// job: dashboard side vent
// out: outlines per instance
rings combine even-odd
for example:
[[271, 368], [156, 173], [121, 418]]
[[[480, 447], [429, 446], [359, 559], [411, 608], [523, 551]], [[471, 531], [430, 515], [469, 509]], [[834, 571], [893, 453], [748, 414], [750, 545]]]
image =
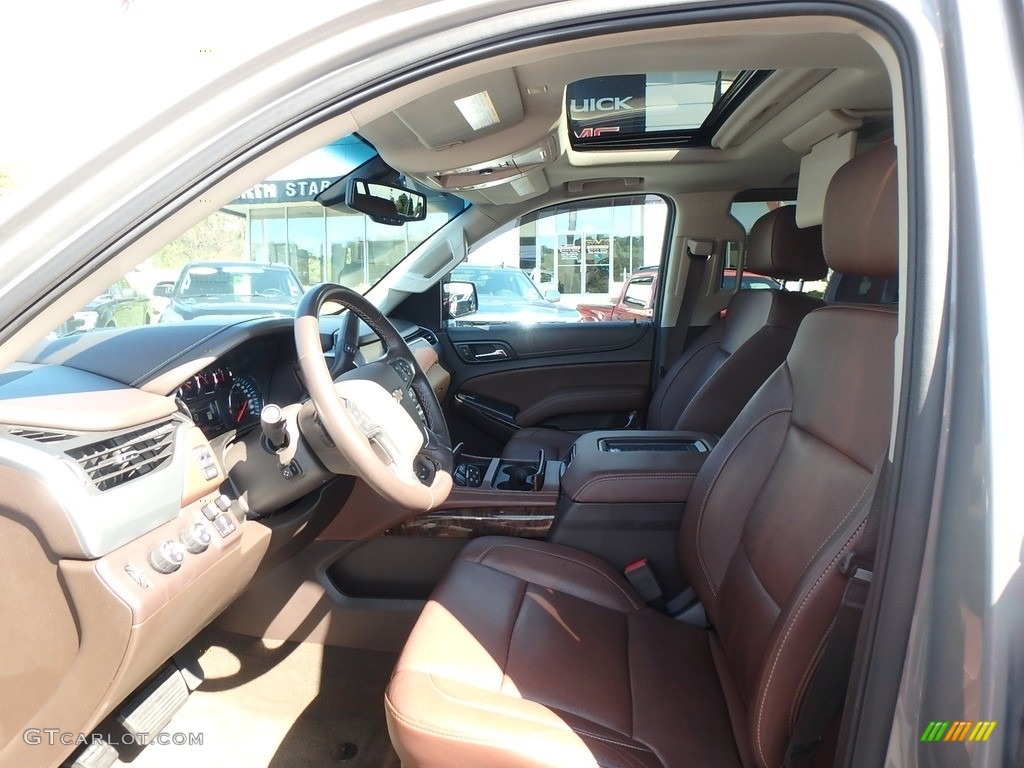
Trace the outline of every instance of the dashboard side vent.
[[100, 491], [106, 491], [135, 479], [155, 470], [170, 460], [173, 452], [175, 421], [168, 421], [160, 424], [112, 436], [104, 440], [68, 450], [67, 454], [79, 464]]
[[411, 336], [406, 339], [407, 343], [420, 339], [424, 339], [432, 346], [436, 346], [438, 343], [438, 339], [436, 335], [428, 329], [420, 327]]
[[51, 443], [60, 442], [69, 439], [75, 435], [61, 432], [30, 428], [11, 428], [7, 433], [11, 435], [43, 443]]

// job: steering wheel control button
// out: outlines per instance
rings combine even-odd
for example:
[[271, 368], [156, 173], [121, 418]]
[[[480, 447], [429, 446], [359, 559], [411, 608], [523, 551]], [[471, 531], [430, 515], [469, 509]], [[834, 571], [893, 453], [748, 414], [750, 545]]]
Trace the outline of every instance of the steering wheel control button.
[[165, 541], [150, 553], [149, 558], [150, 565], [158, 572], [164, 574], [169, 574], [178, 570], [181, 566], [185, 556], [185, 551], [180, 543], [173, 541]]
[[143, 570], [139, 567], [131, 563], [124, 566], [124, 570], [129, 577], [134, 582], [143, 589], [147, 589], [150, 587], [150, 583]]
[[212, 541], [212, 537], [208, 528], [201, 523], [196, 523], [182, 531], [179, 538], [187, 551], [193, 554], [200, 554], [208, 549]]
[[213, 524], [222, 538], [225, 538], [235, 531], [236, 527], [235, 523], [228, 514], [221, 514], [213, 520]]
[[203, 505], [201, 508], [202, 513], [207, 520], [213, 521], [224, 510], [219, 509], [220, 505], [208, 504]]
[[414, 376], [414, 369], [411, 363], [404, 359], [397, 359], [392, 364], [393, 368], [399, 375], [407, 386], [412, 380]]

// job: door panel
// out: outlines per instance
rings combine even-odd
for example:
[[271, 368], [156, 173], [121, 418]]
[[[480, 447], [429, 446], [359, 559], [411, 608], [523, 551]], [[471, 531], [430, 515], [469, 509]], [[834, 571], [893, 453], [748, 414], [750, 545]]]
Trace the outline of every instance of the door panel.
[[540, 426], [578, 430], [624, 426], [634, 411], [645, 411], [649, 395], [650, 367], [655, 332], [651, 323], [615, 322], [598, 324], [545, 324], [531, 327], [511, 324], [449, 327], [440, 333], [447, 367], [451, 370], [453, 383], [447, 408], [454, 439], [464, 441], [468, 452], [486, 455], [496, 454], [517, 428]]

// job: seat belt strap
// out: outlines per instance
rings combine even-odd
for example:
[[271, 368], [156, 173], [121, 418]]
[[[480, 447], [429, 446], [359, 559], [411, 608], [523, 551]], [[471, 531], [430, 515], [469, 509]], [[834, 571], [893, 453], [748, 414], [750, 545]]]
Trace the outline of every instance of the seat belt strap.
[[814, 755], [831, 721], [841, 710], [845, 699], [861, 622], [873, 576], [873, 569], [885, 483], [888, 475], [888, 462], [883, 458], [880, 468], [875, 474], [875, 488], [858, 550], [848, 553], [840, 565], [840, 571], [847, 579], [845, 590], [833, 622], [832, 629], [816, 668], [812, 675], [800, 708], [784, 762], [785, 768], [798, 768], [813, 765]]
[[[659, 378], [663, 378], [669, 368], [682, 354], [685, 348], [691, 322], [695, 309], [698, 293], [703, 282], [705, 268], [712, 255], [713, 242], [700, 240], [696, 241], [687, 240], [686, 254], [689, 259], [689, 264], [679, 310], [674, 327], [668, 331], [668, 338], [664, 348]], [[694, 247], [698, 252], [694, 253]]]

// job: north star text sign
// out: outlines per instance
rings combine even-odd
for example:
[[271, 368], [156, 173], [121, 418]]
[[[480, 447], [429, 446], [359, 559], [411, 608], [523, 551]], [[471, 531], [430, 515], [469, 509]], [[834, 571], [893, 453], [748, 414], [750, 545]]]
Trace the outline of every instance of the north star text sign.
[[312, 201], [316, 195], [326, 189], [338, 179], [334, 178], [312, 178], [310, 179], [282, 180], [266, 181], [253, 187], [237, 198], [233, 200], [232, 204], [246, 205], [255, 203], [260, 204]]

